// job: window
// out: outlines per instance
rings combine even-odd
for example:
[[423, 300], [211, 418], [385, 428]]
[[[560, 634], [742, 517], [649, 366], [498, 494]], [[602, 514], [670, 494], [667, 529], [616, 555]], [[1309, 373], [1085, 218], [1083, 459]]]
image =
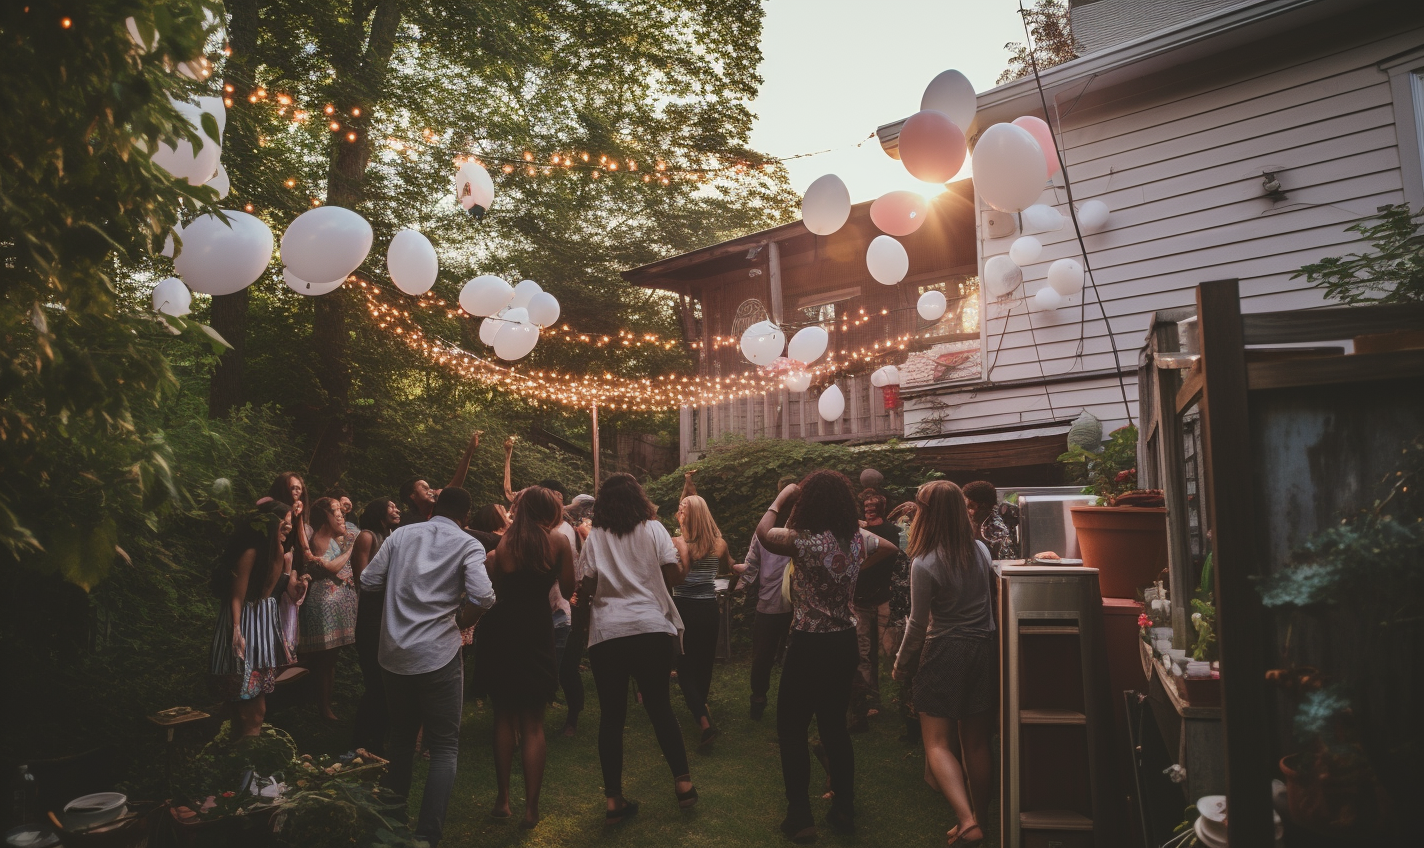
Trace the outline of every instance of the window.
[[1384, 62], [1379, 66], [1389, 74], [1392, 97], [1395, 109], [1395, 125], [1404, 198], [1412, 209], [1424, 208], [1424, 49], [1418, 49]]
[[915, 312], [912, 347], [904, 364], [899, 366], [902, 388], [982, 380], [979, 280], [977, 274], [958, 274], [917, 286], [916, 298], [930, 291], [942, 291], [946, 298], [946, 310], [940, 318], [932, 322], [925, 321]]

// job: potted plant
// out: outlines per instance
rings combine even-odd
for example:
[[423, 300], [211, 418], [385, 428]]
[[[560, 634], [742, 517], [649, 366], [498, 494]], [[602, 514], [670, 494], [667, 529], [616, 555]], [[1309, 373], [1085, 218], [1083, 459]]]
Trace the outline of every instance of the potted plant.
[[1167, 564], [1167, 522], [1163, 496], [1161, 490], [1141, 490], [1137, 488], [1137, 428], [1129, 425], [1112, 432], [1097, 452], [1076, 444], [1058, 458], [1071, 475], [1085, 486], [1083, 493], [1098, 495], [1098, 506], [1072, 507], [1071, 515], [1085, 565], [1099, 569], [1100, 590], [1104, 597], [1135, 598], [1139, 588], [1152, 583]]

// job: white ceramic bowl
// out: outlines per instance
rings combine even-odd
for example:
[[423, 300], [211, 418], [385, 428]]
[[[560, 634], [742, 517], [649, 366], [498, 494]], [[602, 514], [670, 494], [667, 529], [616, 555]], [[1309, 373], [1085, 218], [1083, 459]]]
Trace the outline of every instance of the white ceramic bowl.
[[92, 828], [113, 821], [126, 813], [126, 795], [114, 792], [102, 792], [76, 798], [65, 805], [62, 818], [67, 830], [79, 830]]

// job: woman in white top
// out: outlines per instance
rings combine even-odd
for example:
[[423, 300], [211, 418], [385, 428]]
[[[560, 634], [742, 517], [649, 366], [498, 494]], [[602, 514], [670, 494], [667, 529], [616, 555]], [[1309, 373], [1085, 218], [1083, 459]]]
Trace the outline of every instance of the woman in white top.
[[607, 824], [618, 823], [638, 811], [638, 803], [624, 798], [622, 790], [623, 734], [627, 710], [629, 678], [635, 679], [661, 750], [672, 771], [679, 806], [689, 807], [697, 802], [697, 793], [691, 781], [684, 742], [670, 702], [670, 675], [679, 653], [683, 623], [672, 600], [670, 588], [684, 580], [688, 571], [666, 529], [655, 519], [655, 508], [632, 475], [619, 473], [602, 482], [593, 510], [592, 529], [578, 557], [583, 583], [579, 594], [592, 598], [588, 653], [600, 703], [599, 751], [604, 781]]

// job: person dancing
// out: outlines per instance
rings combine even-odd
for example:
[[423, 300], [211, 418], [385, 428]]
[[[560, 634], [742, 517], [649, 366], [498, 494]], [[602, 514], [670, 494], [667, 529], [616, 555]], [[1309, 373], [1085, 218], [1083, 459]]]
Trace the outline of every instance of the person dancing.
[[[741, 575], [737, 590], [756, 586], [757, 596], [752, 638], [752, 660], [750, 670], [750, 719], [761, 721], [766, 708], [772, 668], [780, 655], [790, 630], [792, 610], [789, 600], [783, 597], [782, 578], [790, 557], [767, 552], [753, 535], [744, 562], [733, 565], [733, 570]], [[797, 482], [795, 478], [785, 477], [778, 482], [777, 492]]]
[[[845, 718], [859, 658], [853, 597], [860, 571], [888, 564], [898, 550], [893, 544], [859, 528], [858, 511], [848, 478], [837, 472], [825, 470], [812, 473], [800, 484], [785, 487], [756, 527], [756, 538], [768, 552], [790, 557], [793, 622], [778, 692], [777, 725], [788, 810], [780, 830], [797, 843], [816, 839], [817, 832], [809, 801], [810, 766], [807, 735], [813, 715], [826, 751], [834, 798], [827, 822], [840, 832], [854, 831], [854, 751]], [[785, 527], [777, 527], [785, 515]]]
[[385, 758], [389, 719], [383, 678], [378, 658], [383, 598], [381, 593], [359, 587], [361, 574], [393, 530], [400, 525], [401, 513], [397, 503], [387, 497], [371, 501], [362, 512], [358, 524], [360, 530], [353, 545], [351, 563], [353, 581], [358, 588], [358, 598], [355, 641], [364, 687], [363, 694], [358, 706], [353, 733], [353, 749], [364, 749]]
[[332, 697], [338, 649], [355, 641], [358, 600], [350, 562], [352, 550], [342, 547], [346, 537], [346, 523], [338, 501], [323, 497], [312, 506], [311, 515], [314, 530], [311, 540], [312, 555], [308, 560], [308, 571], [312, 578], [307, 597], [300, 611], [300, 641], [298, 649], [302, 663], [312, 669], [316, 684], [316, 706], [319, 717], [330, 724], [339, 721], [332, 708]]
[[[986, 814], [992, 790], [990, 739], [995, 725], [998, 676], [993, 593], [995, 584], [989, 548], [975, 537], [963, 491], [950, 481], [934, 481], [921, 486], [915, 499], [919, 507], [910, 531], [909, 552], [913, 558], [911, 580], [911, 612], [893, 676], [903, 681], [913, 673], [913, 699], [920, 718], [926, 754], [926, 782], [943, 793], [956, 815], [958, 826], [949, 832], [949, 845], [976, 846], [985, 839], [980, 823]], [[964, 760], [957, 759], [953, 750], [956, 737]]]
[[728, 548], [705, 500], [695, 494], [684, 497], [680, 502], [676, 515], [682, 534], [673, 540], [688, 576], [672, 590], [674, 603], [684, 624], [683, 652], [677, 663], [678, 682], [688, 707], [703, 730], [699, 745], [706, 746], [715, 739], [720, 731], [711, 723], [708, 702], [720, 623], [715, 581], [718, 573], [730, 571], [732, 563]]

